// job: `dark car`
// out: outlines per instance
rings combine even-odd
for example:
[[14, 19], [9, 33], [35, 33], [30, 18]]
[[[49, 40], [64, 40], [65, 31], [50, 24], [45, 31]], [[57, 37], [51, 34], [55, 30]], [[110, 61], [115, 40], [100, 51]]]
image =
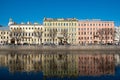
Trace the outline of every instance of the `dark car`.
[[113, 45], [113, 43], [107, 43], [107, 45]]
[[23, 43], [23, 45], [30, 45], [27, 43]]

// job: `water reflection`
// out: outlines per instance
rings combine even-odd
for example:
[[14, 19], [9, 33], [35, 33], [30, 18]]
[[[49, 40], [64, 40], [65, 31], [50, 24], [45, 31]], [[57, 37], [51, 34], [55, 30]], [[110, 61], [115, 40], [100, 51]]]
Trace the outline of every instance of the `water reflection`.
[[116, 55], [119, 55], [114, 53], [116, 52], [106, 52], [98, 51], [94, 52], [78, 51], [43, 51], [39, 52], [35, 51], [28, 51], [14, 52], [16, 51], [6, 52], [5, 51], [0, 53], [0, 66], [7, 67], [11, 73], [20, 72], [43, 72], [44, 77], [45, 76], [50, 76], [48, 77], [55, 76], [61, 77], [68, 76], [91, 76], [108, 75], [114, 75], [115, 71]]

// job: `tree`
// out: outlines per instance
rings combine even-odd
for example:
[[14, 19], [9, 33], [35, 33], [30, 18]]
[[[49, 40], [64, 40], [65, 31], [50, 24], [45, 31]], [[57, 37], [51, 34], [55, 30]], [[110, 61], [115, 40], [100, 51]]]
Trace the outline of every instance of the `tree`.
[[97, 37], [99, 37], [100, 41], [101, 44], [103, 40], [104, 30], [103, 29], [99, 29], [97, 32]]
[[120, 42], [120, 27], [116, 27], [115, 32], [115, 37], [118, 41], [119, 44]]
[[51, 31], [49, 33], [51, 38], [52, 38], [54, 44], [55, 37], [57, 36], [57, 29], [53, 28], [49, 30]]
[[68, 35], [68, 29], [63, 29], [61, 33], [62, 34], [64, 38], [64, 41], [66, 44], [69, 36]]
[[36, 38], [37, 36], [40, 42], [41, 44], [42, 42], [42, 37], [43, 31], [41, 30], [36, 30], [35, 28], [34, 35]]
[[22, 35], [24, 31], [19, 27], [16, 29], [12, 29], [11, 33], [10, 34], [11, 37], [14, 38], [17, 42], [17, 44], [20, 43], [21, 39], [22, 41]]
[[113, 39], [114, 35], [114, 29], [110, 28], [101, 28], [103, 29], [99, 29], [97, 32], [98, 36], [101, 41], [100, 43], [102, 43], [103, 39], [107, 42], [104, 43], [108, 43], [108, 39], [111, 37], [109, 37], [110, 35]]

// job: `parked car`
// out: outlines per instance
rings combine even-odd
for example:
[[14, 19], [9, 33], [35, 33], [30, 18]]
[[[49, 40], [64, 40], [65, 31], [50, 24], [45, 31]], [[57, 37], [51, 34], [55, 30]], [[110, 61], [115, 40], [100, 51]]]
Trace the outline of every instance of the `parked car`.
[[53, 43], [45, 43], [42, 45], [49, 46], [55, 46], [55, 44]]
[[23, 45], [30, 45], [27, 43], [23, 43]]
[[113, 43], [107, 43], [107, 45], [113, 45]]

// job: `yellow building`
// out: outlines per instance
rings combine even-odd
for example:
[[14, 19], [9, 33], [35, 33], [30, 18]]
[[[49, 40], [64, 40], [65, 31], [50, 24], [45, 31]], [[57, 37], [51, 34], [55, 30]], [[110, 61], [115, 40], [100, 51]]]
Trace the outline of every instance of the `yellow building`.
[[0, 27], [0, 43], [1, 45], [9, 43], [10, 36], [9, 35], [10, 33], [8, 27]]
[[76, 43], [77, 33], [76, 35], [77, 30], [78, 20], [75, 18], [66, 18], [68, 19], [59, 18], [55, 19], [51, 18], [44, 18], [43, 24], [44, 28], [44, 38], [43, 36], [44, 43], [48, 43], [63, 44], [69, 43], [72, 44], [78, 44]]

